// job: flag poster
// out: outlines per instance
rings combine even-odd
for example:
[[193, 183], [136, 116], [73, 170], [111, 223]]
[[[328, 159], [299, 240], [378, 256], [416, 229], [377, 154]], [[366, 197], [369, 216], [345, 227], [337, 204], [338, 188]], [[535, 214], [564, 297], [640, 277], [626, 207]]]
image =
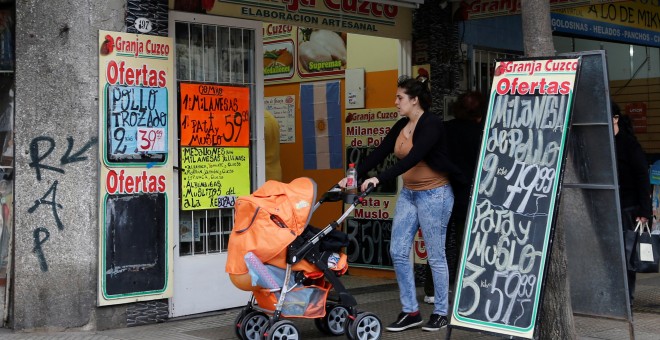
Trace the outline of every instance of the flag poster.
[[301, 84], [300, 92], [303, 139], [304, 170], [337, 169], [342, 169], [342, 151], [343, 145], [341, 120], [340, 81], [330, 81], [328, 82], [318, 82]]

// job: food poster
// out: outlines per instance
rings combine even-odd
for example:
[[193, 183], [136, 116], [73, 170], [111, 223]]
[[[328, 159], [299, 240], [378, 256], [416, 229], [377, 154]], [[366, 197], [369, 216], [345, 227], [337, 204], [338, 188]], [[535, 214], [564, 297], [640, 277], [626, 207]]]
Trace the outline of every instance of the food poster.
[[308, 80], [343, 78], [346, 65], [347, 52], [346, 41], [347, 33], [331, 31], [326, 29], [308, 28], [282, 24], [264, 23], [263, 29], [264, 35], [264, 54], [263, 58], [264, 68], [264, 80], [267, 84], [297, 82]]
[[275, 118], [278, 121], [280, 129], [280, 143], [295, 143], [295, 105], [296, 97], [292, 95], [283, 96], [265, 97], [264, 100], [264, 109], [269, 111]]
[[250, 152], [249, 147], [250, 125], [250, 92], [248, 87], [240, 86], [227, 86], [205, 83], [179, 82], [179, 141], [181, 210], [213, 209], [220, 206], [227, 207], [226, 201], [234, 202], [236, 196], [250, 195]]
[[[99, 31], [98, 41], [99, 65], [99, 156], [101, 179], [99, 201], [99, 253], [98, 304], [102, 306], [172, 297], [172, 251], [173, 229], [170, 224], [173, 219], [173, 210], [168, 203], [173, 201], [174, 183], [171, 152], [173, 145], [174, 96], [175, 98], [173, 39], [166, 37], [105, 31]], [[134, 249], [151, 249], [147, 252], [135, 253]]]
[[[347, 252], [348, 260], [352, 264], [368, 267], [391, 267], [392, 263], [389, 253], [389, 246], [392, 228], [392, 223], [398, 190], [398, 183], [397, 179], [379, 184], [373, 193], [367, 196], [363, 204], [357, 206], [352, 215], [346, 221], [345, 226], [350, 242]], [[346, 169], [349, 163], [353, 163], [357, 165], [379, 145], [398, 118], [398, 112], [396, 108], [378, 108], [368, 109], [346, 110], [345, 121], [345, 133]], [[365, 178], [374, 176], [378, 173], [392, 166], [396, 161], [396, 157], [391, 153], [386, 160], [368, 173]]]

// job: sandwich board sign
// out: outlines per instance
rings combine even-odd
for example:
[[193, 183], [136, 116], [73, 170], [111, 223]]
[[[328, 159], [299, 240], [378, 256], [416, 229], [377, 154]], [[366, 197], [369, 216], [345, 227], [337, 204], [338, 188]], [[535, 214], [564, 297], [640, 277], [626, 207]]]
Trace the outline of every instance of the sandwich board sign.
[[497, 62], [488, 107], [479, 159], [472, 190], [451, 318], [450, 327], [477, 330], [483, 332], [522, 338], [533, 338], [536, 322], [540, 312], [543, 286], [557, 212], [559, 207], [560, 187], [576, 80], [581, 59], [555, 57], [551, 59], [530, 59], [502, 60]]

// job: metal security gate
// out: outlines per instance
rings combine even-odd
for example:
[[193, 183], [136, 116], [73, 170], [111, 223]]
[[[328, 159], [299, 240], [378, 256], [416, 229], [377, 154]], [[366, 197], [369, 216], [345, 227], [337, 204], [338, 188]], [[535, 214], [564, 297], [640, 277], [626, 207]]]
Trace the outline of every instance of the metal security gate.
[[[263, 124], [254, 116], [263, 106], [263, 75], [259, 72], [262, 59], [254, 57], [262, 55], [262, 24], [257, 22], [213, 16], [170, 12], [170, 32], [174, 32], [176, 51], [176, 81], [228, 85], [244, 85], [250, 89], [251, 124], [250, 149], [252, 161], [250, 167], [252, 188], [257, 183], [258, 151], [256, 140], [263, 137], [263, 129], [256, 126]], [[174, 295], [170, 302], [170, 316], [175, 317], [234, 307], [245, 304], [249, 298], [249, 294], [234, 287], [225, 271], [228, 241], [233, 225], [233, 207], [201, 210], [180, 210], [175, 219], [175, 241], [174, 264]], [[180, 188], [177, 175], [176, 189]], [[182, 197], [178, 191], [176, 197]]]

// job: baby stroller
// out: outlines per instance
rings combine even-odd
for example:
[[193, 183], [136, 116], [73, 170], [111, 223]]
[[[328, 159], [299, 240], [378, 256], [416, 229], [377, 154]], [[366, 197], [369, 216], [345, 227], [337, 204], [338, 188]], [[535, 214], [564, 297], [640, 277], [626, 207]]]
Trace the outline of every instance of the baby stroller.
[[[234, 228], [229, 239], [226, 271], [237, 288], [252, 292], [252, 296], [235, 320], [235, 332], [238, 338], [243, 340], [300, 339], [299, 330], [289, 318], [313, 318], [317, 328], [324, 333], [332, 335], [346, 335], [349, 340], [379, 339], [382, 331], [381, 320], [374, 313], [358, 311], [356, 300], [338, 279], [348, 268], [346, 255], [339, 250], [348, 243], [348, 236], [336, 229], [364, 198], [371, 192], [372, 188], [358, 195], [343, 194], [338, 186], [333, 186], [316, 204], [316, 183], [310, 178], [298, 178], [287, 184], [275, 181], [269, 181], [251, 195], [241, 197], [236, 201]], [[330, 222], [323, 230], [308, 225], [311, 215], [323, 202], [343, 200], [351, 204], [338, 220]], [[329, 294], [332, 288], [335, 294]]]

